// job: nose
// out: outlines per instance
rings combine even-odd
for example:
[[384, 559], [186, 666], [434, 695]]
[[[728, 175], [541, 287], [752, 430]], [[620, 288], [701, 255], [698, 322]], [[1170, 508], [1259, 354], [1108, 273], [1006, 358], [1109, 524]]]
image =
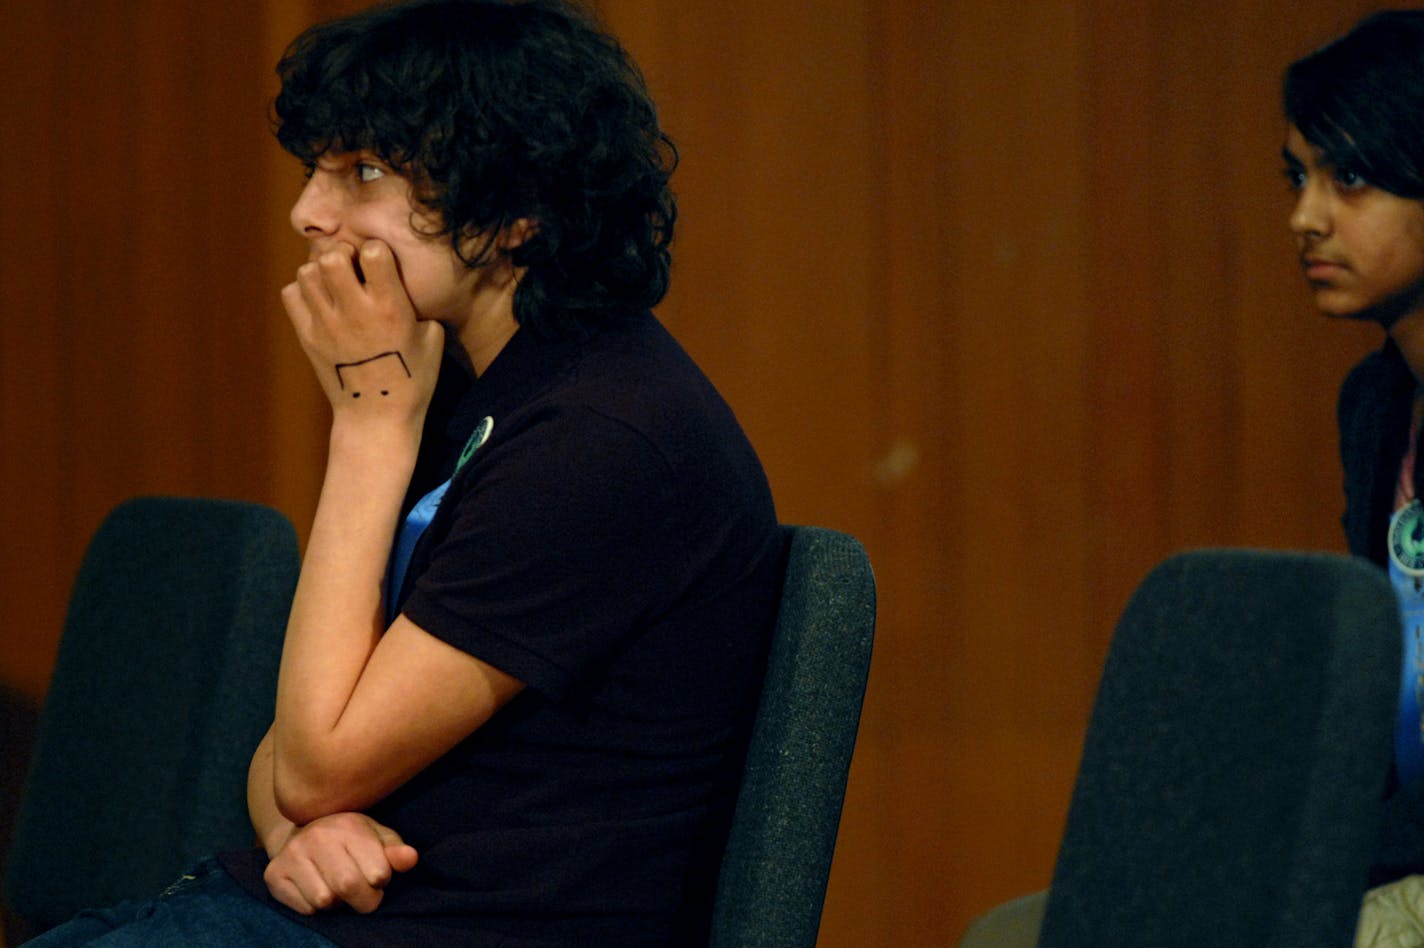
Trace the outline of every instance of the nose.
[[339, 199], [322, 170], [318, 167], [313, 172], [292, 208], [289, 217], [291, 224], [298, 234], [310, 240], [335, 234], [339, 226]]
[[1308, 179], [1298, 192], [1296, 201], [1289, 219], [1291, 230], [1297, 237], [1320, 236], [1327, 234], [1330, 228], [1330, 207], [1329, 196], [1320, 184]]

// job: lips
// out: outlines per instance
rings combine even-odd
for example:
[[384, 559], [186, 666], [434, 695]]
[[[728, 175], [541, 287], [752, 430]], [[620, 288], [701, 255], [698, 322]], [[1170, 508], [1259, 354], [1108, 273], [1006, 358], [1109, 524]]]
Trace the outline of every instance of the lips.
[[1329, 281], [1344, 273], [1347, 268], [1343, 263], [1328, 258], [1304, 254], [1301, 258], [1301, 265], [1305, 275], [1310, 281]]

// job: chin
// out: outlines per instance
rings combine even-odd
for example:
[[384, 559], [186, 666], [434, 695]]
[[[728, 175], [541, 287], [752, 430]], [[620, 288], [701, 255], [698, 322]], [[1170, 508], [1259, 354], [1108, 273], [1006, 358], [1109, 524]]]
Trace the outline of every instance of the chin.
[[1325, 316], [1334, 319], [1367, 321], [1375, 319], [1374, 306], [1363, 305], [1357, 300], [1330, 288], [1317, 288], [1314, 292], [1314, 302], [1317, 309]]
[[1354, 321], [1379, 321], [1377, 316], [1372, 311], [1353, 308], [1338, 308], [1319, 306], [1319, 310], [1326, 317], [1333, 320]]
[[1396, 323], [1404, 314], [1399, 308], [1386, 303], [1361, 306], [1357, 304], [1347, 305], [1340, 303], [1333, 305], [1318, 302], [1317, 306], [1326, 317], [1335, 320], [1376, 324], [1388, 333]]

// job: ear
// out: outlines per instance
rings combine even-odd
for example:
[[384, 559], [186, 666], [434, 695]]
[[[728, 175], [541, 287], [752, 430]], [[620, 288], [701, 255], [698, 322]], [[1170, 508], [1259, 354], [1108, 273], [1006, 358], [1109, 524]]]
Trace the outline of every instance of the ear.
[[501, 233], [497, 246], [505, 253], [509, 253], [522, 245], [539, 231], [538, 221], [531, 218], [522, 217], [517, 219]]

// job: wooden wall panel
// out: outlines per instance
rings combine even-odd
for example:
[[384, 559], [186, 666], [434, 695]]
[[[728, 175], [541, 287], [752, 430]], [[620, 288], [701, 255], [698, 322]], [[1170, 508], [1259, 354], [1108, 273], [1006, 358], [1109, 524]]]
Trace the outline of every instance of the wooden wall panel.
[[[683, 158], [675, 179], [681, 215], [675, 253], [673, 289], [660, 314], [695, 356], [712, 366], [769, 467], [784, 520], [802, 522], [813, 513], [836, 510], [835, 522], [862, 533], [872, 528], [866, 492], [872, 462], [871, 401], [866, 398], [874, 325], [868, 301], [878, 286], [868, 239], [876, 225], [871, 204], [868, 69], [863, 4], [852, 0], [831, 5], [755, 4], [735, 18], [709, 5], [683, 4], [626, 32], [652, 46], [646, 54], [626, 40], [644, 67]], [[623, 16], [611, 2], [605, 13], [616, 30]]]
[[204, 494], [272, 501], [280, 474], [271, 438], [276, 374], [268, 350], [279, 308], [268, 276], [266, 82], [270, 61], [254, 6], [196, 5], [169, 0], [87, 3], [80, 17], [67, 4], [21, 3], [5, 10], [0, 122], [8, 160], [0, 207], [0, 334], [0, 383], [3, 387], [0, 531], [8, 540], [0, 582], [8, 612], [0, 675], [35, 696], [45, 688], [67, 592], [86, 541], [106, 511], [122, 498], [142, 493]]
[[[890, 556], [932, 564], [946, 589], [944, 610], [927, 610], [911, 588], [890, 633], [917, 642], [901, 691], [916, 697], [900, 709], [899, 731], [918, 737], [897, 760], [901, 781], [921, 791], [899, 819], [901, 885], [914, 885], [914, 911], [886, 918], [896, 936], [917, 944], [935, 940], [955, 926], [958, 907], [985, 892], [1046, 876], [1053, 852], [1036, 841], [1055, 836], [1082, 720], [1081, 637], [1060, 631], [1068, 616], [1080, 622], [1087, 604], [1089, 501], [1082, 450], [1089, 422], [1083, 393], [1091, 338], [1082, 319], [1088, 246], [1083, 186], [1082, 11], [1074, 5], [1036, 4], [1030, 15], [1007, 7], [940, 5], [948, 47], [931, 83], [894, 104], [905, 111], [937, 93], [947, 105], [941, 135], [949, 141], [942, 172], [930, 187], [946, 192], [947, 242], [938, 248], [947, 296], [907, 301], [900, 323], [934, 318], [921, 332], [945, 337], [946, 402], [931, 408], [948, 443], [924, 476], [948, 494], [948, 515], [916, 544]], [[920, 813], [934, 813], [935, 837], [916, 836], [914, 826]], [[910, 498], [891, 498], [905, 504], [901, 518], [921, 517]], [[900, 173], [892, 153], [883, 171], [893, 179]], [[934, 669], [937, 678], [927, 683], [921, 668]]]
[[[1303, 0], [1288, 16], [1267, 0], [1039, 0], [1011, 6], [989, 0], [852, 0], [716, 3], [705, 0], [601, 0], [597, 6], [642, 64], [682, 154], [674, 283], [661, 315], [726, 393], [764, 457], [784, 520], [837, 526], [864, 539], [876, 567], [882, 601], [875, 659], [823, 925], [822, 945], [950, 944], [977, 911], [1048, 882], [1100, 664], [1117, 614], [1139, 578], [1166, 553], [1196, 544], [1341, 548], [1332, 402], [1345, 367], [1379, 341], [1371, 328], [1327, 323], [1312, 312], [1293, 265], [1279, 165], [1278, 80], [1285, 62], [1347, 26], [1368, 6], [1360, 0]], [[63, 4], [23, 0], [0, 15], [0, 131], [10, 168], [0, 181], [0, 583], [8, 619], [0, 644], [0, 677], [38, 696], [44, 689], [66, 591], [86, 538], [113, 501], [142, 492], [224, 494], [279, 504], [304, 532], [319, 486], [326, 410], [275, 297], [304, 253], [285, 221], [301, 175], [268, 137], [264, 111], [279, 50], [310, 19], [359, 7], [354, 0], [195, 5], [172, 0], [99, 0], [75, 18]]]
[[36, 695], [41, 691], [55, 652], [55, 623], [62, 607], [72, 529], [65, 500], [65, 473], [73, 468], [62, 430], [66, 421], [58, 385], [67, 335], [60, 305], [61, 289], [53, 264], [62, 245], [53, 224], [62, 178], [52, 159], [59, 149], [59, 129], [51, 117], [57, 110], [59, 61], [53, 53], [59, 30], [58, 13], [44, 5], [24, 5], [5, 14], [6, 29], [0, 30], [0, 120], [0, 140], [9, 154], [8, 173], [0, 174], [0, 500], [0, 535], [4, 536], [0, 566], [0, 594], [6, 604], [2, 649], [5, 680]]
[[[257, 206], [263, 231], [259, 244], [263, 265], [260, 280], [265, 331], [264, 358], [269, 366], [268, 442], [272, 458], [270, 475], [271, 503], [288, 514], [303, 541], [309, 530], [322, 480], [330, 410], [278, 299], [280, 288], [295, 279], [296, 268], [307, 258], [306, 243], [292, 230], [288, 213], [306, 181], [298, 161], [282, 150], [264, 124], [261, 202]], [[259, 61], [264, 118], [278, 89], [274, 68], [284, 50], [300, 31], [319, 19], [346, 11], [320, 9], [317, 1], [265, 0], [261, 5], [262, 52]]]

